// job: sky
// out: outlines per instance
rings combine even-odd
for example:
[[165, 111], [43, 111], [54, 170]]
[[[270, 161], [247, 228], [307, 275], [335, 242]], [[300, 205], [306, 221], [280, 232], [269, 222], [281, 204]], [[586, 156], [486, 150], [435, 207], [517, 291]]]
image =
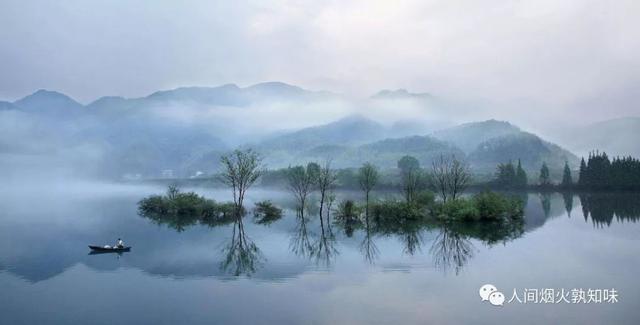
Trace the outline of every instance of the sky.
[[65, 0], [48, 1], [2, 0], [0, 4], [0, 100], [15, 100], [42, 88], [60, 91], [86, 104], [106, 94], [133, 97], [145, 96], [157, 90], [186, 86], [214, 86], [231, 82], [243, 86], [259, 82], [277, 80], [314, 90], [327, 90], [362, 98], [383, 89], [405, 88], [413, 92], [425, 92], [473, 105], [490, 106], [497, 116], [521, 121], [532, 119], [540, 123], [549, 117], [585, 121], [639, 115], [640, 57], [640, 1], [546, 0], [500, 1], [454, 0], [379, 1], [375, 0], [314, 1], [263, 0], [259, 1]]

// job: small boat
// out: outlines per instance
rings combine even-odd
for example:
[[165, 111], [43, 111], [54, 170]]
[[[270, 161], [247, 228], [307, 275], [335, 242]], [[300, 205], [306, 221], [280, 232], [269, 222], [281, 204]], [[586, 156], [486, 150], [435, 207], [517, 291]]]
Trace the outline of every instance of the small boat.
[[89, 248], [93, 251], [91, 252], [99, 253], [118, 252], [129, 252], [131, 248], [130, 246], [122, 247], [123, 248], [113, 247], [107, 247], [99, 246], [89, 245]]

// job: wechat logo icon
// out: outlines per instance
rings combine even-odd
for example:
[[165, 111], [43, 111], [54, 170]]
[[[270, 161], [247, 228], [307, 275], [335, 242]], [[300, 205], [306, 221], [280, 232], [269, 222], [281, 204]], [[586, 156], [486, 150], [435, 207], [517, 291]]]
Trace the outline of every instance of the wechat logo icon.
[[503, 306], [505, 298], [503, 293], [499, 292], [495, 286], [491, 284], [486, 284], [481, 286], [479, 290], [479, 294], [483, 302], [484, 301], [488, 301], [491, 305], [498, 306]]

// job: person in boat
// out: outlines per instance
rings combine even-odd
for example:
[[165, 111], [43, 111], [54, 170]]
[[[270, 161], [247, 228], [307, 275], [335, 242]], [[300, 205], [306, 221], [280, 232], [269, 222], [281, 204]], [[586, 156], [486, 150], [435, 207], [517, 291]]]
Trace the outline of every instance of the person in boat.
[[118, 248], [124, 248], [124, 241], [123, 243], [122, 239], [118, 238], [118, 239], [115, 246], [113, 247]]

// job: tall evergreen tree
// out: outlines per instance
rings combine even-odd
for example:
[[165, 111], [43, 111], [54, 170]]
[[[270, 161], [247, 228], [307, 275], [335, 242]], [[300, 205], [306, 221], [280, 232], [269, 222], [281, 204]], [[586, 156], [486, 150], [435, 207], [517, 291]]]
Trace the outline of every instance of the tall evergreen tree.
[[539, 184], [543, 186], [548, 186], [551, 184], [550, 180], [550, 176], [548, 167], [545, 161], [543, 164], [540, 171], [539, 180]]
[[562, 183], [561, 183], [563, 187], [568, 188], [572, 186], [573, 184], [573, 182], [570, 168], [567, 161], [565, 161], [565, 165], [564, 167]]
[[525, 171], [522, 166], [521, 161], [522, 160], [518, 159], [518, 163], [516, 171], [516, 184], [518, 188], [525, 188], [527, 185], [527, 175]]
[[583, 156], [581, 159], [579, 173], [578, 185], [581, 187], [586, 187], [587, 183], [587, 179], [586, 181], [587, 175], [586, 176], [587, 171], [587, 167]]

